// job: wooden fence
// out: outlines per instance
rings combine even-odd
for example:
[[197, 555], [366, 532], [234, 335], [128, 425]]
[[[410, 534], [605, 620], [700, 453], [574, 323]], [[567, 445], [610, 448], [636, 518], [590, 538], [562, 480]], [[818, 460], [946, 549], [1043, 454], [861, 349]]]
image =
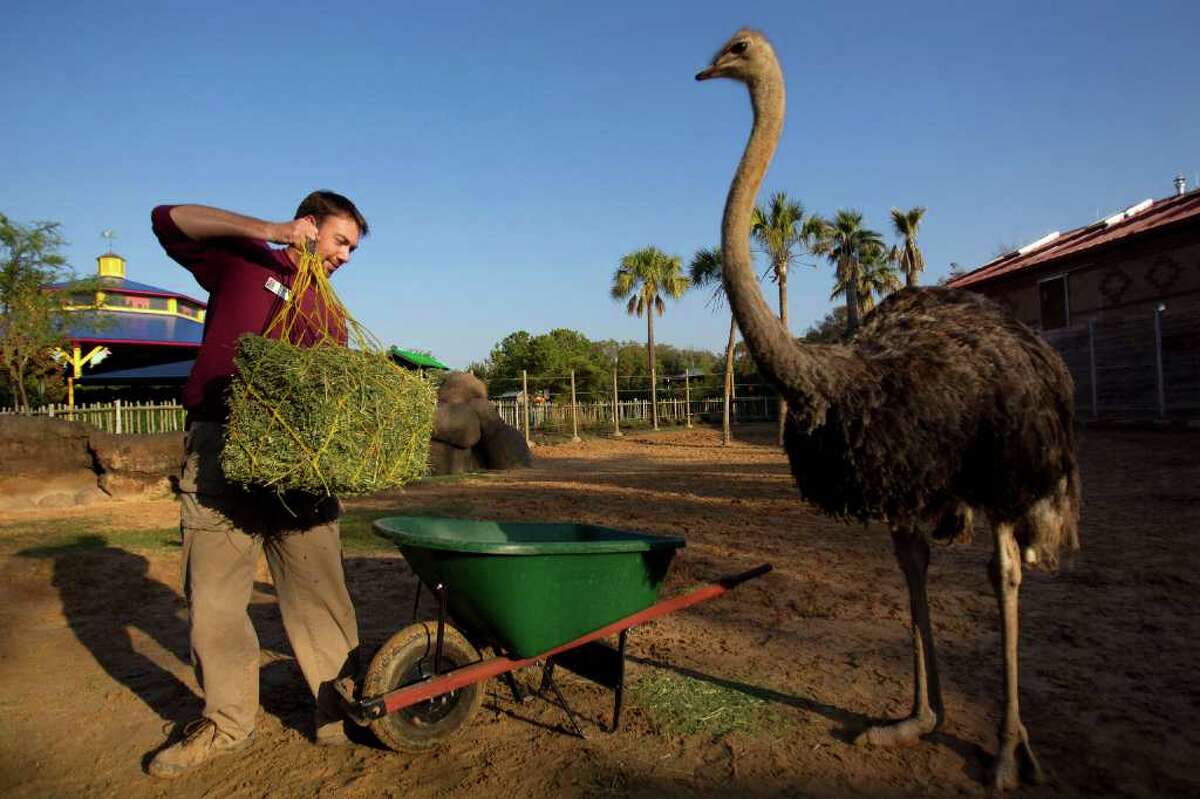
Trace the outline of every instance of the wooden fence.
[[1200, 418], [1200, 312], [1175, 312], [1164, 310], [1144, 317], [1107, 321], [1092, 321], [1087, 326], [1044, 332], [1044, 336], [1062, 356], [1075, 381], [1077, 417], [1083, 418]]
[[[1076, 412], [1079, 419], [1118, 418], [1200, 419], [1200, 311], [1181, 312], [1165, 310], [1140, 318], [1090, 322], [1087, 326], [1049, 331], [1042, 333], [1063, 358], [1075, 380]], [[72, 412], [64, 405], [43, 406], [28, 412], [33, 415], [72, 419], [118, 434], [173, 432], [183, 430], [186, 413], [179, 403], [117, 402], [77, 405]], [[720, 397], [700, 399], [664, 398], [657, 401], [660, 423], [679, 424], [687, 421], [721, 422], [723, 401]], [[528, 408], [530, 432], [572, 433], [573, 424], [571, 403], [533, 403]], [[778, 399], [772, 395], [734, 398], [732, 414], [736, 421], [764, 421], [778, 418]], [[613, 429], [614, 403], [599, 401], [579, 403], [575, 410], [578, 429], [606, 431]], [[650, 400], [619, 401], [615, 410], [620, 424], [640, 427], [651, 424]], [[524, 407], [520, 399], [491, 402], [505, 422], [524, 431]], [[0, 414], [18, 413], [15, 408], [0, 408]]]
[[[73, 410], [64, 405], [49, 405], [30, 410], [25, 415], [44, 416], [84, 422], [110, 433], [125, 434], [175, 432], [183, 430], [186, 412], [179, 403], [125, 402], [118, 400], [111, 403], [77, 404]], [[0, 414], [12, 414], [21, 412], [14, 408], [0, 409]]]
[[[684, 424], [690, 416], [693, 422], [720, 422], [723, 414], [723, 402], [722, 398], [692, 399], [689, 403], [680, 398], [658, 400], [658, 413], [660, 424]], [[571, 434], [573, 427], [571, 403], [534, 403], [529, 404], [529, 427], [531, 432], [550, 432]], [[778, 418], [778, 399], [772, 395], [735, 398], [732, 403], [731, 417], [739, 421], [760, 421]], [[577, 429], [607, 431], [613, 429], [613, 402], [600, 402], [577, 403]], [[651, 424], [651, 402], [647, 400], [628, 400], [617, 403], [618, 422], [622, 425], [643, 427]], [[511, 426], [524, 430], [524, 409], [521, 400], [492, 401], [502, 419]]]

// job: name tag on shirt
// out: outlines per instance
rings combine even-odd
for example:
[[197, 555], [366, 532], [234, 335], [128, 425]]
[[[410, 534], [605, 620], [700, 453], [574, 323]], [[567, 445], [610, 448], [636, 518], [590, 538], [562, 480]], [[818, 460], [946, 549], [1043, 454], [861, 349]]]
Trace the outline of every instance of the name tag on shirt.
[[265, 288], [283, 299], [285, 302], [290, 300], [291, 294], [290, 290], [273, 277], [266, 279]]

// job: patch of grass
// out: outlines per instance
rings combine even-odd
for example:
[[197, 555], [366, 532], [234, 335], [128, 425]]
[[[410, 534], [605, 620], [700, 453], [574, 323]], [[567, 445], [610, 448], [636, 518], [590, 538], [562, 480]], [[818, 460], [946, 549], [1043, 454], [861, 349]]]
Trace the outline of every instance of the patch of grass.
[[711, 682], [656, 669], [648, 676], [637, 681], [631, 688], [631, 697], [635, 703], [645, 708], [666, 731], [687, 735], [705, 734], [715, 739], [734, 731], [754, 731], [777, 721], [777, 715], [764, 699], [740, 690]]
[[37, 547], [58, 550], [95, 548], [99, 546], [115, 546], [130, 549], [156, 550], [180, 546], [180, 533], [178, 527], [128, 529], [116, 525], [111, 517], [83, 517], [21, 521], [0, 525], [0, 549]]

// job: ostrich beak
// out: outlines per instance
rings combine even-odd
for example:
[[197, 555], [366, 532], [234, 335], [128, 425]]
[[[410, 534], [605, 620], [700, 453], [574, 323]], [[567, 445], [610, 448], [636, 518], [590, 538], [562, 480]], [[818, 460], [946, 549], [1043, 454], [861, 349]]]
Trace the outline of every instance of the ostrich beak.
[[712, 65], [695, 74], [695, 81], [701, 81], [717, 77], [718, 75], [717, 66]]

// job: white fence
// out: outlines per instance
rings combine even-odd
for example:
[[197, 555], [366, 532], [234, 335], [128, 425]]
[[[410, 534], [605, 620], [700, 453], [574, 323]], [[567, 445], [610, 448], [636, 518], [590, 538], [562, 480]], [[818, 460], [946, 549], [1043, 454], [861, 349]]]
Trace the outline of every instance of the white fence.
[[[28, 411], [26, 415], [43, 416], [85, 422], [107, 432], [122, 434], [173, 432], [184, 430], [186, 411], [179, 403], [117, 402], [76, 405], [73, 411], [65, 405], [48, 405]], [[719, 398], [694, 399], [688, 404], [682, 397], [658, 400], [659, 423], [682, 424], [690, 416], [693, 422], [722, 420], [723, 400]], [[550, 402], [529, 404], [529, 431], [570, 433], [573, 428], [571, 403], [558, 404]], [[756, 396], [733, 399], [731, 417], [738, 421], [777, 419], [778, 401], [777, 397]], [[613, 427], [613, 402], [590, 402], [577, 404], [577, 423], [580, 430], [596, 429], [607, 431]], [[629, 400], [618, 403], [617, 412], [620, 425], [643, 426], [651, 424], [651, 402], [647, 400]], [[523, 403], [519, 400], [492, 402], [504, 422], [521, 430], [525, 428]], [[0, 408], [0, 414], [22, 413], [14, 408]]]
[[[682, 398], [658, 399], [658, 414], [660, 423], [677, 424], [684, 423], [690, 414], [691, 421], [721, 421], [723, 414], [723, 402], [722, 398], [692, 399], [690, 405]], [[573, 428], [571, 403], [534, 403], [529, 404], [529, 426], [531, 431], [570, 433]], [[778, 398], [773, 396], [736, 397], [732, 402], [731, 417], [739, 421], [769, 420], [778, 418]], [[580, 430], [596, 429], [608, 430], [613, 427], [613, 402], [577, 403], [577, 423]], [[651, 402], [647, 400], [619, 401], [617, 408], [619, 423], [640, 426], [651, 424]], [[525, 428], [523, 403], [519, 400], [491, 402], [506, 423], [521, 430]]]
[[117, 400], [111, 403], [99, 403], [76, 405], [73, 410], [65, 405], [48, 405], [25, 412], [12, 408], [0, 409], [0, 414], [14, 414], [19, 413], [84, 422], [110, 433], [123, 434], [174, 432], [184, 430], [186, 410], [179, 403], [125, 402]]

